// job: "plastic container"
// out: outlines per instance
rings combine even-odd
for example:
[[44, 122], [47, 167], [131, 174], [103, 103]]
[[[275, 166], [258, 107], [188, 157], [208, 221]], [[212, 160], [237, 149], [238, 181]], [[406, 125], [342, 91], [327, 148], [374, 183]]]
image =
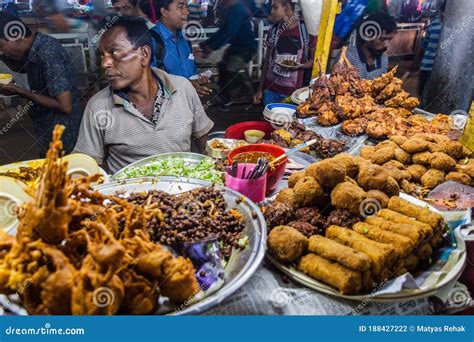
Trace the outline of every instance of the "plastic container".
[[265, 137], [265, 132], [258, 130], [253, 129], [251, 130], [247, 130], [244, 132], [245, 140], [249, 143], [257, 143], [257, 142]]
[[249, 175], [253, 171], [257, 164], [243, 163], [237, 166], [237, 176], [239, 177], [234, 177], [229, 174], [231, 168], [227, 168], [226, 177], [226, 187], [238, 192], [247, 197], [254, 202], [258, 203], [265, 199], [267, 176], [266, 178], [266, 174], [258, 178], [254, 179], [242, 179], [243, 175], [244, 167], [245, 169], [245, 175]]
[[265, 139], [269, 139], [271, 134], [275, 129], [271, 124], [265, 121], [247, 121], [243, 122], [229, 126], [225, 132], [225, 138], [230, 139], [235, 139], [244, 140], [245, 138], [244, 132], [248, 130], [252, 130], [253, 129], [263, 131], [265, 134]]
[[[246, 152], [264, 152], [269, 153], [275, 157], [277, 157], [285, 153], [284, 149], [278, 146], [270, 144], [254, 144], [240, 147], [233, 150], [228, 154], [229, 165], [232, 165], [234, 157], [238, 154]], [[268, 171], [267, 173], [266, 194], [269, 195], [275, 190], [279, 181], [283, 178], [288, 158], [283, 158], [273, 169]]]

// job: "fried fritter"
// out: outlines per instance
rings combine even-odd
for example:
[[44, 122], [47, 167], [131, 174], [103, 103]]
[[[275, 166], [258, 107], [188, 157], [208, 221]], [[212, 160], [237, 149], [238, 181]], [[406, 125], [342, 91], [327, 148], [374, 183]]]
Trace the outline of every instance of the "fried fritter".
[[340, 209], [347, 209], [351, 214], [356, 215], [360, 215], [360, 205], [366, 198], [366, 194], [364, 190], [358, 186], [352, 183], [348, 182], [342, 182], [333, 189], [331, 193], [331, 203], [335, 208]]
[[354, 119], [344, 120], [342, 124], [341, 129], [346, 135], [356, 137], [354, 136], [359, 136], [365, 133], [366, 131], [368, 121], [365, 117], [361, 117]]
[[375, 152], [374, 153], [371, 158], [371, 162], [375, 164], [381, 165], [389, 161], [394, 158], [394, 148], [389, 146], [378, 149], [376, 148]]
[[317, 205], [322, 199], [324, 192], [323, 188], [321, 186], [313, 177], [306, 176], [297, 182], [293, 189], [293, 203], [296, 208], [307, 206]]
[[411, 138], [401, 145], [402, 149], [411, 154], [423, 152], [427, 150], [428, 148], [429, 143], [425, 140], [418, 138]]
[[422, 182], [421, 181], [421, 177], [427, 172], [427, 168], [424, 166], [420, 164], [415, 164], [408, 166], [407, 170], [410, 174], [412, 178], [412, 180], [418, 183]]
[[421, 183], [424, 187], [429, 189], [433, 189], [438, 185], [444, 182], [445, 178], [445, 175], [443, 171], [434, 169], [429, 169], [421, 178]]
[[411, 155], [406, 152], [402, 149], [401, 148], [398, 148], [394, 149], [394, 158], [398, 161], [403, 164], [407, 164], [410, 163], [412, 158]]
[[456, 160], [460, 159], [463, 157], [464, 149], [462, 144], [456, 141], [449, 140], [445, 140], [443, 141], [438, 143], [444, 150], [447, 155], [448, 153], [448, 155]]
[[359, 171], [359, 161], [353, 156], [347, 153], [341, 153], [332, 158], [334, 159], [343, 162], [345, 166], [347, 176], [348, 176], [354, 179], [357, 178], [357, 175]]
[[284, 203], [292, 207], [294, 206], [294, 190], [290, 188], [286, 188], [281, 190], [280, 190], [275, 199], [275, 202]]
[[435, 152], [431, 154], [430, 160], [430, 164], [431, 168], [432, 168], [448, 172], [452, 171], [456, 166], [456, 161], [448, 155], [444, 153], [440, 152]]
[[370, 160], [372, 156], [375, 151], [375, 147], [373, 146], [363, 146], [360, 151], [360, 155], [362, 158]]
[[271, 255], [272, 255], [278, 260], [284, 262], [295, 261], [301, 257], [306, 252], [308, 245], [308, 239], [296, 229], [288, 226], [277, 226], [270, 231], [267, 242], [268, 249]]
[[403, 145], [408, 139], [407, 137], [400, 135], [392, 135], [390, 138], [390, 140], [394, 142], [399, 146]]
[[405, 165], [404, 165], [400, 162], [396, 160], [391, 160], [381, 165], [384, 167], [389, 167], [396, 168], [400, 170], [405, 170]]
[[345, 165], [342, 161], [332, 158], [314, 163], [308, 166], [305, 172], [306, 176], [314, 177], [313, 178], [326, 189], [332, 189], [338, 184], [344, 181], [346, 174]]
[[386, 208], [388, 204], [389, 198], [389, 196], [383, 192], [379, 190], [370, 190], [366, 192], [366, 195], [367, 199], [374, 199], [379, 203], [380, 203], [381, 208]]
[[303, 178], [305, 176], [305, 172], [303, 171], [296, 171], [291, 174], [288, 179], [288, 186], [289, 188], [293, 188], [299, 180]]
[[472, 178], [467, 174], [453, 171], [448, 174], [445, 179], [447, 181], [455, 181], [465, 185], [474, 186], [474, 182]]
[[412, 162], [415, 164], [420, 164], [426, 166], [430, 166], [431, 153], [429, 152], [420, 152], [422, 153], [417, 153], [412, 156]]

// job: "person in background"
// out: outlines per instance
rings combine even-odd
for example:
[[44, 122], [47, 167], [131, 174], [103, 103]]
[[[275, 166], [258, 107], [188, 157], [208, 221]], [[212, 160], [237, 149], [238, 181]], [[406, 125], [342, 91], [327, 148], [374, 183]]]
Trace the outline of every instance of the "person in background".
[[[230, 47], [225, 52], [221, 62], [218, 64], [219, 78], [219, 86], [220, 90], [219, 95], [223, 104], [220, 110], [228, 110], [230, 105], [251, 101], [253, 94], [252, 84], [247, 74], [244, 69], [251, 60], [257, 49], [256, 36], [253, 30], [252, 19], [252, 14], [245, 3], [241, 0], [222, 0], [221, 25], [218, 31], [206, 41], [199, 43], [204, 57], [209, 56], [211, 52], [219, 49], [225, 45], [230, 43]], [[245, 96], [232, 96], [231, 90]], [[243, 84], [245, 90], [241, 90]]]
[[419, 72], [418, 94], [421, 99], [422, 105], [424, 101], [423, 95], [425, 86], [430, 78], [435, 58], [439, 47], [439, 43], [443, 19], [443, 15], [445, 10], [445, 3], [441, 3], [438, 9], [435, 13], [435, 15], [430, 22], [426, 30], [426, 35], [415, 57], [410, 70], [412, 72]]
[[7, 85], [0, 85], [0, 94], [7, 95], [17, 95], [33, 102], [28, 112], [32, 120], [36, 138], [36, 147], [41, 158], [45, 157], [52, 137], [52, 132], [55, 125], [60, 124], [64, 125], [66, 129], [62, 138], [65, 152], [70, 153], [75, 145], [82, 116], [78, 96], [76, 75], [72, 61], [68, 53], [62, 46], [59, 41], [52, 37], [41, 33], [33, 33], [18, 17], [6, 12], [0, 12], [0, 27], [17, 27], [17, 32], [22, 32], [22, 36], [9, 36], [7, 30], [0, 30], [0, 59], [13, 71], [19, 73], [26, 73], [30, 90], [24, 89], [12, 83]]
[[146, 157], [167, 152], [189, 152], [194, 138], [201, 153], [205, 150], [207, 135], [214, 124], [207, 116], [195, 90], [189, 81], [182, 77], [168, 74], [162, 70], [150, 67], [152, 38], [144, 20], [140, 18], [121, 17], [100, 37], [99, 52], [102, 56], [101, 66], [110, 85], [97, 93], [90, 99], [86, 107], [80, 129], [78, 140], [74, 150], [91, 156], [109, 172], [114, 173], [133, 162]]
[[135, 15], [143, 18], [147, 21], [147, 25], [149, 29], [153, 28], [157, 20], [156, 10], [157, 2], [156, 0], [138, 0], [138, 1], [135, 8]]
[[[316, 45], [316, 37], [309, 35], [303, 22], [297, 15], [295, 11], [295, 4], [290, 0], [272, 0], [272, 5], [271, 18], [275, 23], [269, 31], [265, 43], [266, 51], [266, 55], [263, 61], [262, 72], [259, 88], [254, 98], [254, 103], [259, 103], [263, 100], [264, 105], [271, 103], [277, 103], [292, 94], [294, 90], [303, 87], [304, 79], [304, 74], [306, 70], [310, 71], [313, 66], [314, 56]], [[289, 60], [293, 61], [296, 66], [287, 66], [280, 63]]]
[[345, 0], [345, 4], [344, 2], [341, 13], [337, 14], [334, 25], [332, 38], [331, 43], [331, 50], [340, 49], [345, 43], [349, 37], [354, 27], [361, 18], [368, 4], [368, 0]]
[[137, 16], [136, 9], [138, 0], [111, 0], [112, 6], [114, 11], [118, 13], [121, 13], [123, 16], [127, 16], [132, 17]]
[[182, 30], [187, 23], [189, 12], [187, 8], [186, 0], [158, 0], [157, 9], [157, 15], [158, 21], [155, 27], [152, 29], [153, 37], [158, 47], [162, 52], [162, 57], [159, 62], [158, 67], [173, 75], [178, 75], [191, 80], [191, 82], [200, 96], [208, 95], [211, 91], [206, 85], [211, 81], [206, 77], [198, 74], [194, 56], [190, 42], [186, 37]]
[[361, 78], [366, 79], [373, 79], [380, 76], [388, 71], [388, 58], [385, 52], [388, 48], [390, 41], [394, 36], [397, 28], [397, 24], [394, 18], [384, 13], [379, 12], [369, 16], [362, 21], [356, 31], [356, 35], [355, 44], [350, 44], [347, 51], [347, 57], [352, 64], [358, 69]]
[[201, 2], [200, 0], [191, 0], [188, 4], [188, 9], [189, 13], [188, 20], [191, 21], [196, 21], [198, 22], [205, 17], [202, 9]]

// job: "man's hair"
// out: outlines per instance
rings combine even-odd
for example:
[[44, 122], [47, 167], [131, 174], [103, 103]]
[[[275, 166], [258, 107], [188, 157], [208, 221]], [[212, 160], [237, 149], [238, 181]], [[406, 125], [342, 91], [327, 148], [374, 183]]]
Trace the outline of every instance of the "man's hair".
[[32, 31], [28, 27], [21, 19], [14, 15], [9, 12], [4, 11], [0, 11], [0, 39], [11, 41], [15, 41], [22, 38], [29, 37], [32, 35]]
[[[130, 4], [134, 7], [136, 7], [138, 0], [128, 0]], [[120, 0], [111, 0], [111, 3], [114, 4]]]
[[295, 9], [295, 2], [294, 2], [291, 0], [276, 0], [280, 3], [284, 6], [285, 6], [285, 5], [289, 7], [294, 11]]
[[169, 9], [170, 4], [173, 3], [174, 0], [159, 0], [155, 1], [155, 7], [157, 19], [159, 19], [162, 17], [161, 10], [162, 8]]
[[158, 14], [157, 11], [157, 0], [138, 0], [138, 6], [141, 10], [151, 21], [156, 20]]
[[114, 20], [104, 20], [102, 26], [104, 31], [103, 35], [107, 34], [107, 31], [113, 28], [119, 27], [122, 28], [126, 31], [127, 37], [132, 44], [135, 49], [146, 45], [152, 48], [152, 37], [147, 26], [145, 19], [138, 17], [130, 17], [124, 16], [118, 18], [114, 17]]
[[396, 31], [397, 27], [397, 23], [395, 19], [391, 16], [385, 13], [381, 12], [377, 12], [370, 15], [366, 18], [362, 20], [360, 24], [357, 28], [357, 36], [359, 39], [366, 40], [362, 36], [364, 29], [370, 26], [376, 30], [381, 32], [376, 32], [379, 36], [384, 30], [386, 34], [387, 33], [391, 33]]

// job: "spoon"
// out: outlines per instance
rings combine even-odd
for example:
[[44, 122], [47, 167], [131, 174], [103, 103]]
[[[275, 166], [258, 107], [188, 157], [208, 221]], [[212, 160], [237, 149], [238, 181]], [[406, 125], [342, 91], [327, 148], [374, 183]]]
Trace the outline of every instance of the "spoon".
[[319, 140], [317, 139], [313, 139], [297, 146], [289, 150], [285, 153], [281, 155], [275, 159], [271, 161], [270, 161], [269, 165], [272, 166], [274, 165], [281, 160], [298, 151], [306, 147], [310, 146], [314, 144]]

